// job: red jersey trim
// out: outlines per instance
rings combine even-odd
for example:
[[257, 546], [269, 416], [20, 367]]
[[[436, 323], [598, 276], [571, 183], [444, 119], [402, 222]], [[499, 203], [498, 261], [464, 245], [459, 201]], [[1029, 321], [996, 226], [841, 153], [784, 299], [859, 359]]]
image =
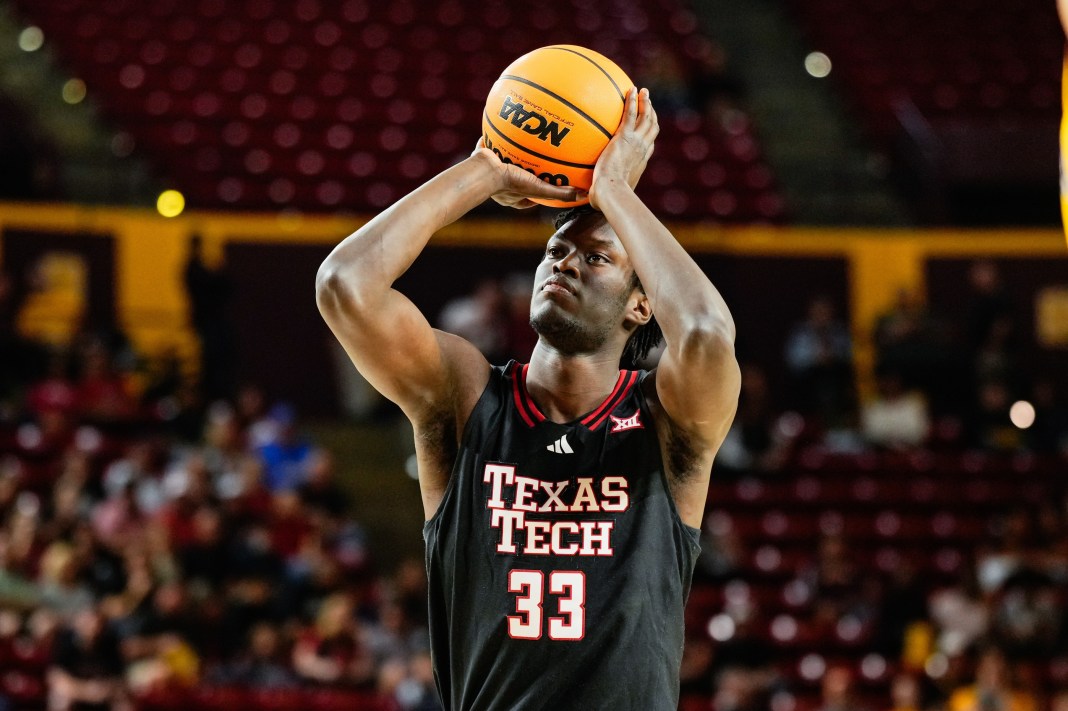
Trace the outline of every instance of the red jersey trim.
[[535, 423], [531, 416], [527, 411], [524, 404], [525, 386], [521, 388], [520, 382], [520, 378], [525, 372], [520, 364], [516, 363], [512, 369], [512, 386], [514, 402], [517, 410], [525, 423], [529, 427], [533, 427]]
[[[579, 422], [591, 430], [595, 430], [605, 422], [608, 416], [627, 395], [633, 386], [638, 376], [638, 371], [620, 371], [613, 390], [598, 407]], [[529, 365], [516, 363], [512, 371], [512, 383], [513, 397], [518, 411], [525, 424], [530, 427], [547, 419], [539, 409], [526, 388], [526, 378]]]
[[610, 414], [628, 395], [637, 380], [639, 373], [638, 371], [621, 371], [619, 383], [626, 381], [625, 385], [620, 389], [617, 384], [618, 395], [609, 398], [610, 402], [606, 402], [603, 406], [603, 410], [596, 420], [588, 424], [584, 421], [591, 430], [596, 430], [607, 421]]

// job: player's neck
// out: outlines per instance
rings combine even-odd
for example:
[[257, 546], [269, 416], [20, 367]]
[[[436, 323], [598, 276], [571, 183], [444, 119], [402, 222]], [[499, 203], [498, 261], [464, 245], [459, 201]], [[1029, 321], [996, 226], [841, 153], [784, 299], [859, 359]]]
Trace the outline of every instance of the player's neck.
[[526, 377], [526, 387], [531, 396], [548, 419], [555, 422], [569, 422], [597, 407], [611, 394], [619, 375], [619, 354], [603, 352], [578, 355], [564, 355], [539, 341], [532, 354]]

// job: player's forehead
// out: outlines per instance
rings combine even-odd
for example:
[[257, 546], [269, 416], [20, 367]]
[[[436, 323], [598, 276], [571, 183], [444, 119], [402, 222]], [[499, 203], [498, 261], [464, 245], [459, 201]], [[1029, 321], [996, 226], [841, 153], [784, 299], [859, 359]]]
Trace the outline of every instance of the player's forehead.
[[549, 238], [549, 242], [560, 241], [571, 244], [581, 249], [609, 249], [619, 251], [625, 251], [622, 244], [611, 225], [599, 214], [579, 215], [564, 224]]

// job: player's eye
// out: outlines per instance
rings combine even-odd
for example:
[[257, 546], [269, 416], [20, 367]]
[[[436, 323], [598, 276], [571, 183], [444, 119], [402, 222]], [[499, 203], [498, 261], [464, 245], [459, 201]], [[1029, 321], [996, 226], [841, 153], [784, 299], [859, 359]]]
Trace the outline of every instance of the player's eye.
[[565, 251], [562, 247], [554, 245], [550, 245], [546, 250], [546, 256], [554, 258], [558, 258], [564, 255]]
[[607, 258], [604, 254], [594, 253], [587, 256], [587, 262], [607, 263]]

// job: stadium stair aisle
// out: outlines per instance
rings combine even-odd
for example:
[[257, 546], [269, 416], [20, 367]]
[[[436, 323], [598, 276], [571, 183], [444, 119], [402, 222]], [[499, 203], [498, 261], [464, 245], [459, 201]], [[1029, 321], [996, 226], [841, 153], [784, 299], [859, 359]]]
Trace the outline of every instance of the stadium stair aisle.
[[59, 161], [59, 184], [67, 200], [91, 204], [152, 204], [158, 191], [148, 165], [137, 153], [131, 137], [108, 126], [88, 98], [72, 104], [64, 100], [64, 85], [72, 78], [56, 59], [46, 34], [39, 49], [25, 50], [20, 45], [34, 47], [33, 37], [22, 34], [29, 27], [17, 20], [10, 3], [0, 0], [0, 93], [14, 102], [33, 122], [32, 130], [53, 148]]
[[909, 217], [883, 174], [885, 162], [863, 144], [863, 138], [843, 113], [843, 109], [830, 84], [813, 78], [804, 71], [803, 61], [809, 50], [795, 24], [785, 15], [783, 4], [766, 0], [735, 2], [728, 0], [693, 0], [693, 6], [707, 31], [725, 46], [730, 58], [730, 70], [739, 76], [749, 92], [744, 101], [756, 124], [766, 156], [781, 183], [788, 210], [798, 224], [853, 225], [908, 225]]

